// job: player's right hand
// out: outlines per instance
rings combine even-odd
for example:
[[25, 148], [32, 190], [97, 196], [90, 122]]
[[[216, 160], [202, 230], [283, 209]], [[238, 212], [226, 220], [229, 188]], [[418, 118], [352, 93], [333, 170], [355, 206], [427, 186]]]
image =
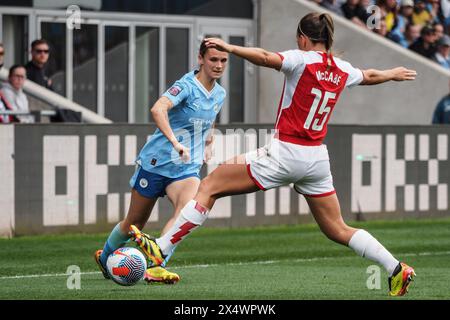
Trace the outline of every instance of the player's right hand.
[[207, 48], [214, 48], [220, 51], [224, 51], [230, 53], [231, 53], [231, 45], [219, 38], [206, 38], [205, 40], [205, 44]]
[[174, 149], [176, 150], [180, 157], [182, 161], [182, 162], [186, 163], [190, 162], [190, 149], [186, 147], [182, 144], [179, 142], [178, 142], [174, 145]]

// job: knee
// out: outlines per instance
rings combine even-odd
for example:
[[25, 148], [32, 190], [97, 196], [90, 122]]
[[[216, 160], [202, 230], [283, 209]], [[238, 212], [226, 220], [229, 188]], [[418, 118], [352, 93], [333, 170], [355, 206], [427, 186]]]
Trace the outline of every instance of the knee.
[[214, 185], [210, 176], [208, 176], [202, 180], [199, 187], [198, 192], [198, 194], [202, 194], [201, 195], [210, 197], [214, 196]]

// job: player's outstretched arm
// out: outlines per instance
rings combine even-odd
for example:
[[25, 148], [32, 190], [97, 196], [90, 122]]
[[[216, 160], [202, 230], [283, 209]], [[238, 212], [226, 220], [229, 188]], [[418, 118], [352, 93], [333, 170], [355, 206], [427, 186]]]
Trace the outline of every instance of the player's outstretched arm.
[[217, 38], [206, 38], [205, 41], [205, 45], [209, 48], [214, 48], [218, 50], [228, 52], [245, 59], [256, 65], [275, 69], [279, 71], [282, 65], [282, 61], [281, 57], [277, 54], [266, 50], [261, 48], [251, 47], [245, 47], [233, 45], [227, 43], [221, 39]]
[[371, 69], [363, 70], [363, 80], [359, 85], [374, 85], [383, 83], [389, 81], [408, 81], [415, 80], [417, 74], [415, 70], [410, 70], [406, 68], [402, 67], [398, 67], [391, 69], [385, 70], [381, 70]]
[[168, 111], [173, 107], [173, 103], [166, 97], [160, 97], [156, 102], [151, 109], [151, 113], [156, 125], [166, 137], [172, 144], [174, 148], [179, 154], [183, 161], [189, 161], [190, 157], [189, 149], [184, 146], [177, 140], [175, 135], [170, 125], [168, 115]]

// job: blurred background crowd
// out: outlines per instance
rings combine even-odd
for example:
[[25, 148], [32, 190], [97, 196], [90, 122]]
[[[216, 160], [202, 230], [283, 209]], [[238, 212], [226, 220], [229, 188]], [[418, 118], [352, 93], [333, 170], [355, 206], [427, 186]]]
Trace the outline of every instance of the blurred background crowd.
[[450, 0], [310, 0], [329, 10], [352, 21], [352, 22], [361, 27], [372, 31], [395, 42], [400, 45], [436, 62], [450, 71]]

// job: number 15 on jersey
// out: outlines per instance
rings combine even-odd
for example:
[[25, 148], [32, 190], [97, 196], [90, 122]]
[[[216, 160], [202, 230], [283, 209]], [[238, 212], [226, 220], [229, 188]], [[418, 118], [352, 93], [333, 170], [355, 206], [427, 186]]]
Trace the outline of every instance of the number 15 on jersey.
[[[310, 129], [316, 131], [321, 131], [328, 117], [331, 110], [331, 106], [327, 106], [329, 99], [335, 99], [336, 94], [331, 92], [325, 91], [324, 95], [321, 90], [316, 88], [312, 88], [311, 93], [315, 95], [315, 97], [311, 107], [307, 118], [304, 124], [304, 129]], [[316, 117], [316, 112], [319, 106], [319, 103], [320, 107], [318, 111]], [[319, 123], [321, 117], [323, 120]], [[323, 100], [321, 99], [323, 95]], [[320, 104], [320, 100], [322, 103]]]

